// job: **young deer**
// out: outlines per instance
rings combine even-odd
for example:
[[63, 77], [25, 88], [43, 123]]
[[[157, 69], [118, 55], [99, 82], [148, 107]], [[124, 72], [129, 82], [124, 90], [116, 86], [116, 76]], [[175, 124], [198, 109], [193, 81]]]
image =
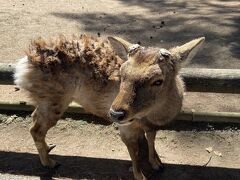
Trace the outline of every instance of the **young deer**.
[[132, 160], [134, 177], [139, 180], [144, 178], [139, 161], [139, 139], [146, 136], [148, 147], [148, 161], [154, 170], [159, 170], [162, 165], [155, 149], [154, 144], [156, 133], [156, 128], [169, 122], [177, 115], [181, 108], [182, 104], [184, 88], [184, 84], [178, 74], [181, 62], [188, 61], [192, 58], [203, 42], [204, 38], [199, 38], [191, 41], [181, 46], [176, 47], [169, 50], [149, 47], [143, 47], [139, 45], [130, 43], [118, 37], [109, 37], [108, 41], [97, 38], [82, 35], [79, 37], [74, 36], [68, 39], [64, 36], [60, 36], [54, 40], [47, 41], [41, 38], [32, 41], [26, 56], [17, 63], [15, 75], [15, 83], [28, 92], [30, 97], [33, 101], [36, 108], [32, 114], [33, 122], [33, 126], [29, 129], [32, 136], [39, 154], [42, 165], [52, 168], [56, 166], [56, 162], [49, 158], [49, 153], [54, 147], [46, 144], [45, 139], [48, 130], [55, 125], [70, 103], [74, 101], [82, 105], [85, 110], [91, 113], [109, 120], [115, 121], [119, 126], [121, 137], [127, 147]]

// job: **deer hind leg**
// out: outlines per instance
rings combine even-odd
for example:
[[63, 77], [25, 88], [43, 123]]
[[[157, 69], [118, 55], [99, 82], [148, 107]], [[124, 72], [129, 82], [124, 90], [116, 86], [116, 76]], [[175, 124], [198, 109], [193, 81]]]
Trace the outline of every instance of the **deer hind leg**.
[[149, 156], [148, 158], [151, 165], [154, 170], [160, 171], [164, 168], [163, 167], [162, 163], [155, 149], [155, 143], [156, 131], [152, 130], [153, 131], [148, 131], [146, 132], [146, 136], [148, 144], [149, 152]]
[[57, 163], [53, 160], [49, 158], [49, 154], [48, 153], [55, 147], [52, 145], [47, 145], [45, 138], [48, 130], [52, 127], [56, 125], [57, 121], [58, 121], [70, 102], [69, 100], [68, 103], [64, 102], [63, 102], [59, 99], [56, 100], [58, 101], [50, 101], [42, 103], [39, 103], [32, 115], [33, 121], [33, 125], [30, 129], [30, 131], [39, 154], [40, 160], [43, 166], [51, 168], [57, 167]]

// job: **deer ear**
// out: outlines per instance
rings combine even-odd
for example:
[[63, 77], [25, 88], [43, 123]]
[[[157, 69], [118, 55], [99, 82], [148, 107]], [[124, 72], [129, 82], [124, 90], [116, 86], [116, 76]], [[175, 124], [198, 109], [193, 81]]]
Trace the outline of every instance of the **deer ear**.
[[113, 49], [120, 58], [126, 61], [127, 60], [127, 56], [129, 48], [130, 47], [133, 45], [127, 41], [123, 39], [118, 37], [114, 37], [110, 36], [109, 38], [108, 36], [108, 39]]
[[196, 54], [199, 50], [205, 40], [205, 37], [201, 37], [193, 40], [180, 46], [178, 46], [174, 48], [170, 49], [171, 54], [177, 58], [174, 58], [182, 64], [189, 64], [191, 60]]

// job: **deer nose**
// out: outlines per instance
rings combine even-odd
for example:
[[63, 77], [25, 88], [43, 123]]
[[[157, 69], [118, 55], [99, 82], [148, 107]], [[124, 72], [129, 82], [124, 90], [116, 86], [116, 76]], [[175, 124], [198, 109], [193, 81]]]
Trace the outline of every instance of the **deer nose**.
[[123, 110], [122, 109], [118, 110], [117, 111], [111, 108], [110, 107], [109, 114], [111, 118], [120, 121], [118, 120], [123, 120], [125, 116], [126, 112]]

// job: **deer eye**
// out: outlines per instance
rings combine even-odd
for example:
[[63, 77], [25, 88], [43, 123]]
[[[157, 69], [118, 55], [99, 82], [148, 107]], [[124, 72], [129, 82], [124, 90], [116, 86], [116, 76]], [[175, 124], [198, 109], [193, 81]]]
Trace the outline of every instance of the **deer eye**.
[[163, 82], [163, 80], [159, 80], [161, 79], [154, 81], [152, 84], [152, 86], [161, 86]]

